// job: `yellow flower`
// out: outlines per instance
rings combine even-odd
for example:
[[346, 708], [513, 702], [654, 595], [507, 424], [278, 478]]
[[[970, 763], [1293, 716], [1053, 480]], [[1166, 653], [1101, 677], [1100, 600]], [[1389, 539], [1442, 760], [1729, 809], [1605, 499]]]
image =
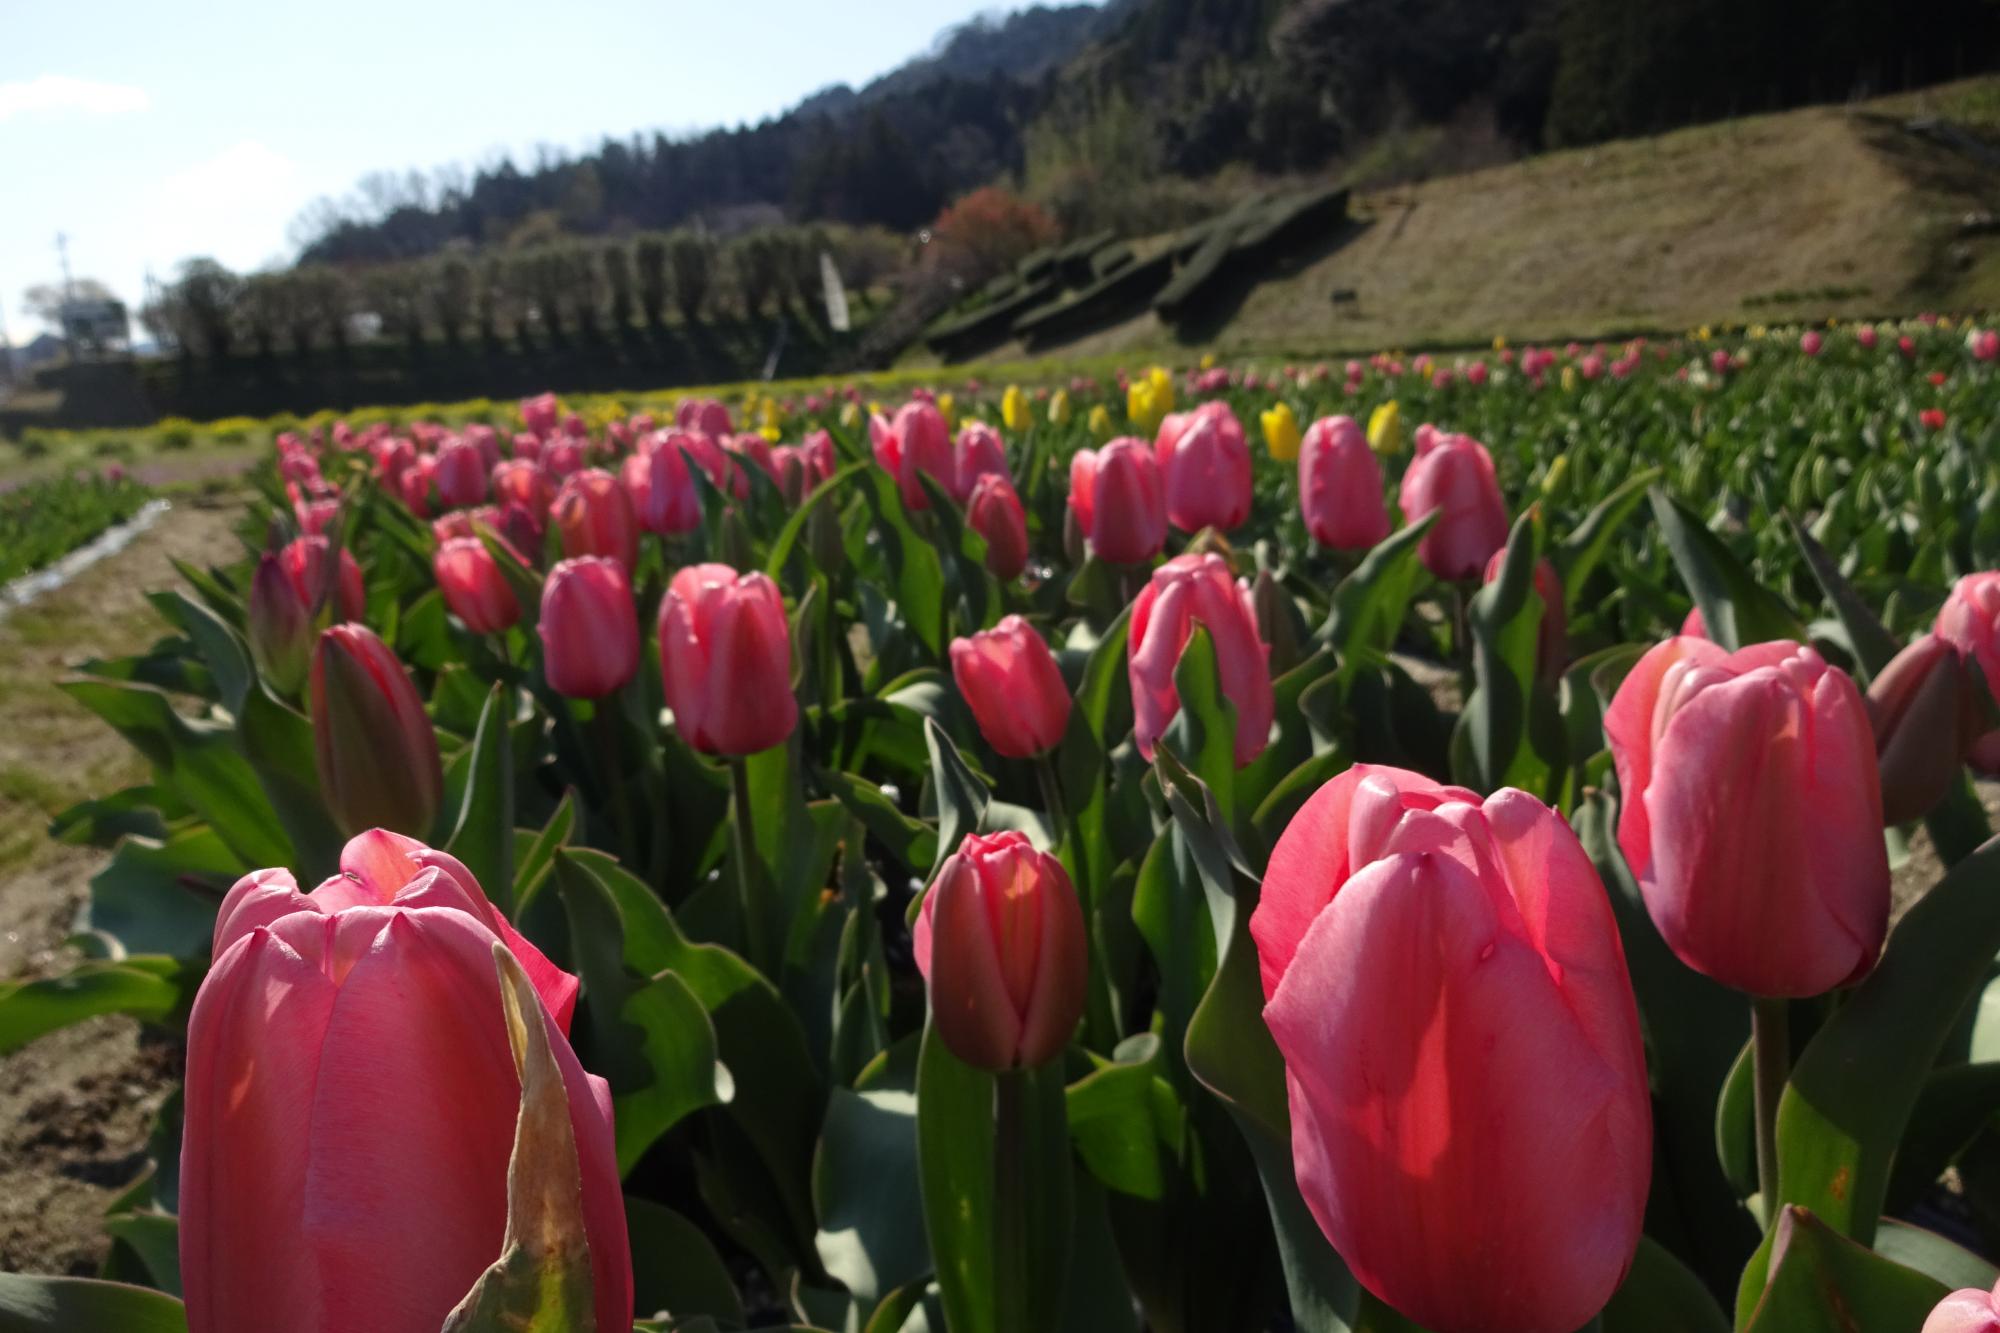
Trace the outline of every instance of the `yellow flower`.
[[1392, 399], [1376, 407], [1369, 418], [1367, 434], [1369, 446], [1375, 453], [1386, 456], [1400, 453], [1403, 446], [1403, 436], [1400, 410], [1398, 402]]
[[781, 427], [775, 424], [765, 424], [760, 427], [758, 433], [769, 442], [778, 443], [782, 438], [783, 433]]
[[1059, 388], [1051, 396], [1048, 409], [1048, 418], [1051, 423], [1059, 426], [1068, 424], [1073, 415], [1072, 405], [1067, 389]]
[[1213, 352], [1203, 353], [1198, 364], [1201, 370], [1206, 371], [1212, 369], [1216, 363], [1216, 356]]
[[1100, 403], [1093, 407], [1088, 417], [1088, 429], [1093, 436], [1100, 441], [1108, 441], [1114, 435], [1115, 429], [1111, 416], [1106, 406]]
[[1566, 391], [1573, 391], [1576, 387], [1578, 380], [1577, 370], [1574, 364], [1563, 366], [1560, 382], [1562, 388]]
[[1503, 335], [1496, 335], [1492, 341], [1492, 346], [1493, 350], [1498, 351], [1505, 350], [1508, 345], [1507, 340]]
[[1569, 461], [1566, 452], [1557, 456], [1546, 473], [1541, 485], [1541, 491], [1544, 496], [1554, 498], [1560, 494], [1568, 475]]
[[[767, 432], [779, 432], [783, 422], [783, 414], [777, 399], [767, 396], [762, 402], [760, 410], [760, 427]], [[772, 434], [770, 438], [776, 438], [776, 434]]]
[[1696, 340], [1707, 341], [1711, 339], [1712, 335], [1712, 331], [1709, 325], [1704, 324], [1698, 327], [1695, 333]]
[[860, 404], [850, 399], [842, 407], [839, 418], [841, 425], [845, 428], [852, 429], [859, 425], [862, 419], [862, 410]]
[[1270, 455], [1275, 461], [1288, 462], [1297, 459], [1301, 443], [1301, 434], [1296, 417], [1288, 403], [1281, 401], [1273, 407], [1260, 413], [1260, 418], [1264, 435]]
[[1144, 435], [1152, 435], [1164, 417], [1174, 409], [1174, 397], [1171, 373], [1161, 366], [1153, 366], [1142, 379], [1134, 380], [1128, 388], [1127, 411], [1128, 419], [1135, 429]]
[[955, 428], [956, 424], [953, 395], [947, 392], [936, 396], [936, 406], [949, 428]]
[[1001, 402], [1001, 412], [1003, 423], [1009, 431], [1018, 432], [1026, 430], [1031, 423], [1032, 415], [1027, 397], [1018, 385], [1010, 384], [1004, 390]]

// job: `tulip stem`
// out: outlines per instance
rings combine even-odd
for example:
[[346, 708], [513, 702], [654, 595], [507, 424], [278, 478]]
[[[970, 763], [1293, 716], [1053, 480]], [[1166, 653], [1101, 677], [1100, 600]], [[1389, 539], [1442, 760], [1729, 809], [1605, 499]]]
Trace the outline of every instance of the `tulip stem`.
[[731, 823], [733, 839], [732, 854], [735, 861], [746, 947], [750, 962], [767, 976], [775, 976], [774, 963], [767, 934], [771, 915], [765, 910], [764, 875], [756, 844], [747, 761], [745, 756], [731, 756], [728, 760], [732, 778], [733, 804]]
[[626, 794], [618, 722], [613, 710], [611, 697], [592, 700], [592, 730], [599, 753], [603, 781], [605, 785], [614, 835], [621, 859], [628, 865], [636, 865], [637, 861], [632, 841], [634, 831]]
[[1068, 817], [1059, 781], [1051, 755], [1045, 752], [1036, 757], [1035, 768], [1053, 841], [1059, 850], [1068, 837]]
[[1776, 1137], [1776, 1120], [1778, 1104], [1788, 1080], [1790, 1057], [1788, 1025], [1788, 999], [1756, 997], [1752, 998], [1752, 1038], [1753, 1046], [1755, 1135], [1761, 1208], [1767, 1220], [1775, 1218], [1779, 1201], [1779, 1172]]
[[1026, 1316], [1031, 1305], [1027, 1267], [1026, 1156], [1026, 1071], [1008, 1068], [995, 1074], [994, 1189], [995, 1292], [998, 1333], [1030, 1333]]

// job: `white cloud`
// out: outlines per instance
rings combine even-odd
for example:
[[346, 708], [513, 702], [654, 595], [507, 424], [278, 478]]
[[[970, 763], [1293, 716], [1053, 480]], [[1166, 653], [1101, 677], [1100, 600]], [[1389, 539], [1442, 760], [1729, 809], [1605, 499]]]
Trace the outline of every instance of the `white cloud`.
[[149, 194], [141, 196], [146, 251], [163, 272], [187, 255], [209, 255], [240, 271], [270, 261], [282, 251], [285, 226], [309, 194], [299, 168], [291, 159], [257, 140], [243, 140], [210, 157], [165, 176]]
[[136, 86], [73, 78], [61, 75], [45, 74], [31, 80], [0, 82], [0, 123], [18, 114], [58, 111], [75, 111], [103, 115], [144, 111], [150, 107], [150, 98], [144, 89]]

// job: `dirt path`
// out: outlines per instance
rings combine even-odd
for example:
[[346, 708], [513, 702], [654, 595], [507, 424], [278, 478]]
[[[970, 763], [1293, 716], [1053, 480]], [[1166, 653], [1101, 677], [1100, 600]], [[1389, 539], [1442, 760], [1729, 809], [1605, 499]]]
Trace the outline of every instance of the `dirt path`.
[[[134, 652], [166, 632], [143, 594], [176, 585], [175, 557], [203, 566], [232, 560], [241, 549], [231, 531], [241, 512], [239, 501], [183, 499], [129, 547], [83, 572], [73, 582], [0, 619], [0, 979], [61, 972], [75, 957], [63, 943], [104, 853], [50, 843], [44, 831], [50, 816], [80, 799], [145, 779], [145, 764], [127, 744], [54, 687], [61, 674], [88, 658]], [[178, 1078], [181, 1055], [177, 1040], [113, 1016], [55, 1033], [0, 1061], [0, 1271], [91, 1273], [106, 1250], [100, 1222], [107, 1203], [141, 1168], [152, 1115]]]

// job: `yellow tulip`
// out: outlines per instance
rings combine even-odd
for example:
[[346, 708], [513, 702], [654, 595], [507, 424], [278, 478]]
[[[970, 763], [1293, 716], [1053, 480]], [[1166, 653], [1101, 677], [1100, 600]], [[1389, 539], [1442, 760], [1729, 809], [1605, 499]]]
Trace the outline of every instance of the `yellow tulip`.
[[1261, 424], [1270, 455], [1275, 461], [1290, 462], [1297, 458], [1301, 443], [1301, 434], [1296, 417], [1288, 403], [1281, 401], [1273, 407], [1260, 413]]
[[767, 424], [759, 427], [758, 434], [768, 442], [777, 443], [782, 439], [783, 432], [780, 426], [773, 424]]
[[1561, 494], [1568, 475], [1569, 461], [1566, 453], [1561, 453], [1555, 458], [1543, 479], [1540, 490], [1545, 497], [1555, 498]]
[[1578, 380], [1577, 368], [1573, 364], [1563, 366], [1560, 382], [1562, 388], [1566, 391], [1573, 391], [1576, 387]]
[[1204, 354], [1200, 359], [1199, 364], [1200, 369], [1204, 371], [1212, 369], [1216, 363], [1216, 356], [1212, 351]]
[[1059, 388], [1051, 396], [1048, 409], [1048, 418], [1051, 424], [1059, 426], [1068, 424], [1073, 415], [1072, 405], [1067, 389]]
[[1370, 448], [1378, 454], [1386, 456], [1400, 453], [1403, 446], [1403, 436], [1400, 410], [1398, 402], [1392, 399], [1376, 407], [1369, 418], [1367, 437]]
[[862, 417], [861, 405], [849, 399], [842, 407], [839, 419], [843, 427], [850, 429], [857, 427], [861, 423]]
[[783, 414], [777, 399], [767, 397], [762, 402], [760, 412], [760, 424], [765, 431], [778, 432], [783, 422]]
[[1018, 385], [1010, 384], [1004, 390], [1001, 402], [1001, 412], [1003, 423], [1009, 431], [1018, 432], [1026, 430], [1031, 423], [1032, 415], [1027, 397]]
[[1492, 341], [1492, 346], [1493, 350], [1498, 351], [1505, 350], [1508, 345], [1507, 340], [1503, 335], [1495, 335]]
[[1142, 379], [1134, 380], [1128, 388], [1127, 413], [1130, 423], [1140, 434], [1151, 435], [1174, 406], [1174, 397], [1171, 373], [1162, 367], [1153, 366]]
[[1093, 406], [1088, 419], [1088, 429], [1093, 436], [1100, 441], [1107, 441], [1112, 438], [1115, 432], [1115, 427], [1107, 407], [1101, 403]]

